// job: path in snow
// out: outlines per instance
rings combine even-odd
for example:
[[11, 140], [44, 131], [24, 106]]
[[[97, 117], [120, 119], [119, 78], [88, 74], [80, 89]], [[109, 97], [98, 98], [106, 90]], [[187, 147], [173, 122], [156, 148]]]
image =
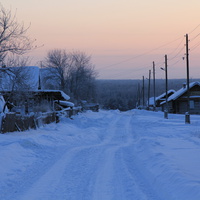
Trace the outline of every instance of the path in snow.
[[[8, 149], [14, 148], [16, 150], [15, 155], [9, 163], [5, 160], [6, 169], [2, 167], [0, 174], [0, 200], [7, 200], [13, 199], [20, 200], [42, 200], [46, 199], [51, 200], [117, 200], [160, 200], [179, 199], [186, 200], [193, 194], [192, 200], [199, 199], [199, 175], [195, 170], [187, 171], [194, 166], [191, 164], [183, 165], [182, 154], [179, 154], [181, 148], [184, 152], [184, 158], [193, 163], [194, 160], [189, 153], [200, 153], [199, 140], [182, 133], [184, 129], [186, 134], [191, 127], [180, 125], [179, 121], [175, 120], [168, 125], [169, 121], [164, 120], [160, 120], [158, 126], [159, 114], [155, 117], [146, 113], [145, 123], [142, 121], [144, 117], [136, 112], [132, 111], [121, 113], [117, 111], [110, 112], [100, 111], [100, 113], [93, 113], [89, 112], [78, 116], [74, 120], [70, 120], [57, 124], [46, 126], [46, 128], [21, 134], [15, 133], [4, 135], [0, 144], [5, 153], [14, 152]], [[198, 169], [200, 162], [195, 160]], [[175, 134], [170, 131], [175, 130]]]
[[111, 117], [107, 126], [103, 125], [100, 129], [104, 133], [104, 137], [100, 143], [91, 145], [82, 145], [78, 147], [74, 147], [65, 151], [61, 152], [62, 156], [51, 165], [45, 173], [40, 176], [20, 198], [21, 200], [42, 199], [92, 199], [96, 200], [117, 199], [121, 200], [136, 199], [140, 200], [145, 199], [150, 199], [149, 194], [152, 199], [152, 192], [150, 187], [149, 192], [135, 174], [130, 174], [126, 163], [123, 157], [124, 154], [128, 154], [130, 160], [132, 159], [131, 148], [130, 148], [134, 141], [133, 136], [134, 132], [131, 123], [133, 116], [132, 114], [122, 115], [119, 114], [115, 117]]

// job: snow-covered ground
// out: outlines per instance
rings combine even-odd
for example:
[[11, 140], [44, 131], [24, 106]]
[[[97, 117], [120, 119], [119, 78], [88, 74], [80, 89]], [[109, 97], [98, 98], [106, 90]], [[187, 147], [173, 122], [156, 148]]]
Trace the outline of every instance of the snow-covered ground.
[[134, 110], [126, 112], [112, 111], [101, 111], [97, 113], [93, 112], [82, 113], [74, 117], [74, 120], [67, 119], [63, 119], [60, 123], [47, 125], [37, 130], [32, 130], [21, 133], [9, 133], [0, 135], [0, 200], [200, 200], [200, 116], [191, 116], [191, 124], [184, 124], [184, 115], [169, 115], [169, 119], [164, 119], [163, 112], [157, 112]]

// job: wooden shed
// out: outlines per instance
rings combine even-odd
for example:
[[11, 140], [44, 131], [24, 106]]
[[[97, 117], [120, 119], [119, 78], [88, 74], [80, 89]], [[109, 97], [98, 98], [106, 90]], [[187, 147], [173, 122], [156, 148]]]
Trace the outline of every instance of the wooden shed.
[[55, 107], [55, 101], [67, 101], [71, 98], [61, 90], [35, 90], [33, 91], [0, 91], [0, 92], [3, 96], [6, 102], [8, 102], [13, 105], [12, 111], [17, 112], [24, 113], [24, 114], [32, 112], [44, 112], [51, 111], [55, 110], [54, 105]]
[[[188, 102], [187, 93], [187, 88], [186, 84], [183, 84], [183, 87], [168, 98], [168, 111], [172, 113], [183, 114], [185, 114], [187, 111], [187, 100]], [[191, 82], [189, 86], [189, 98], [190, 114], [200, 114], [200, 82]], [[161, 102], [162, 108], [164, 111], [166, 104], [165, 100], [162, 104]]]

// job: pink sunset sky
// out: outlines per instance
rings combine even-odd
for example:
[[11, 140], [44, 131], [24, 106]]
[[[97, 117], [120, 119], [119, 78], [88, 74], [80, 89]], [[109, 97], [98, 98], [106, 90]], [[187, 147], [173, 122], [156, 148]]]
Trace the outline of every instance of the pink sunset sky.
[[47, 54], [48, 50], [57, 49], [65, 49], [68, 51], [78, 50], [83, 51], [87, 54], [92, 56], [92, 61], [99, 74], [98, 78], [103, 79], [141, 79], [143, 76], [148, 77], [149, 70], [152, 69], [152, 63], [154, 60], [156, 67], [156, 78], [164, 78], [164, 72], [159, 68], [164, 66], [164, 55], [168, 54], [168, 78], [186, 78], [186, 71], [185, 60], [182, 59], [185, 53], [185, 34], [189, 33], [190, 63], [190, 78], [200, 78], [200, 10], [200, 0], [105, 0], [23, 0], [1, 0], [1, 4], [6, 8], [16, 12], [18, 22], [23, 22], [27, 27], [31, 22], [31, 26], [28, 32], [31, 38], [35, 38], [38, 46], [44, 46], [33, 51], [29, 55], [32, 60], [32, 65], [39, 65], [39, 62], [43, 60]]

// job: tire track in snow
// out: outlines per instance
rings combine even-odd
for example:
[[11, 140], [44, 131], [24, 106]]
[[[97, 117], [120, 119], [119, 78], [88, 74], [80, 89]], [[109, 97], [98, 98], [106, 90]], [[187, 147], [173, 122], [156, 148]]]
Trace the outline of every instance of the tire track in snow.
[[98, 162], [102, 164], [98, 167], [96, 174], [96, 179], [94, 183], [93, 195], [92, 199], [98, 200], [107, 199], [118, 199], [123, 200], [126, 192], [128, 192], [126, 190], [122, 190], [123, 186], [121, 180], [121, 172], [117, 171], [119, 163], [117, 159], [119, 150], [123, 148], [132, 144], [133, 139], [131, 135], [130, 128], [131, 115], [127, 115], [125, 119], [121, 118], [124, 117], [121, 115], [118, 119], [113, 122], [108, 129], [108, 132], [112, 137], [108, 143], [101, 147], [105, 150], [101, 156], [101, 160], [102, 161]]
[[[119, 155], [118, 160], [120, 164], [118, 167], [118, 172], [122, 171], [122, 176], [124, 180], [124, 184], [123, 184], [127, 189], [128, 193], [127, 193], [129, 198], [125, 198], [125, 199], [144, 200], [157, 200], [161, 198], [157, 195], [157, 194], [149, 181], [149, 177], [148, 170], [147, 171], [143, 165], [141, 170], [140, 168], [141, 164], [138, 164], [138, 160], [133, 156], [135, 156], [132, 151], [132, 147], [126, 147], [128, 148], [121, 149]], [[132, 191], [131, 189], [131, 183], [134, 187]], [[143, 171], [142, 170], [143, 169], [145, 169], [145, 172]], [[144, 176], [147, 175], [146, 177]], [[152, 182], [153, 178], [151, 181]]]
[[[124, 180], [124, 182], [123, 186], [125, 186], [126, 187], [128, 196], [124, 199], [145, 200], [156, 200], [160, 199], [156, 193], [155, 192], [152, 186], [148, 181], [148, 180], [143, 173], [140, 168], [142, 165], [137, 163], [138, 161], [137, 155], [134, 152], [134, 147], [138, 140], [138, 135], [136, 135], [135, 130], [134, 132], [135, 126], [134, 118], [131, 118], [129, 123], [127, 125], [127, 134], [129, 135], [129, 139], [130, 143], [126, 145], [122, 148], [118, 151], [120, 151], [118, 155], [118, 161], [120, 164], [118, 168], [118, 172], [123, 171], [122, 176]], [[131, 191], [131, 185], [135, 186], [134, 187]]]
[[[72, 180], [74, 181], [72, 176], [74, 176], [73, 170], [74, 171], [75, 170], [80, 174], [82, 168], [83, 170], [83, 165], [79, 164], [79, 168], [77, 168], [77, 164], [78, 158], [76, 157], [80, 157], [80, 155], [84, 156], [84, 152], [86, 151], [91, 152], [91, 156], [93, 160], [92, 163], [95, 163], [94, 158], [98, 158], [100, 156], [95, 156], [94, 153], [96, 147], [98, 147], [98, 150], [97, 154], [101, 153], [101, 150], [99, 150], [99, 146], [101, 146], [109, 143], [112, 137], [111, 133], [106, 135], [101, 143], [96, 145], [84, 145], [79, 147], [75, 147], [70, 150], [67, 150], [64, 154], [62, 151], [63, 155], [60, 159], [56, 160], [56, 162], [42, 175], [39, 178], [20, 198], [20, 200], [24, 200], [29, 199], [29, 200], [42, 199], [56, 199], [52, 197], [56, 196], [55, 195], [55, 192], [59, 190], [61, 187], [63, 191], [63, 195], [65, 194], [69, 197], [70, 195], [70, 199], [77, 199], [73, 197], [75, 197], [77, 193], [77, 191], [74, 191], [74, 194], [70, 194], [70, 192], [69, 188], [73, 189], [72, 188], [70, 184], [74, 185], [67, 180]], [[93, 165], [89, 164], [92, 166], [87, 166], [90, 171], [96, 169]], [[119, 116], [117, 116], [114, 121], [113, 124], [119, 119]], [[62, 185], [60, 186], [61, 183], [65, 183], [65, 188], [62, 188]], [[83, 164], [85, 163], [85, 159], [79, 160]], [[78, 181], [77, 177], [76, 179], [76, 183], [75, 183], [77, 186]], [[83, 184], [79, 186], [83, 188]], [[89, 179], [89, 178], [85, 176], [84, 178]], [[77, 190], [81, 189], [77, 187], [76, 187]], [[72, 172], [71, 176], [69, 172]], [[63, 177], [65, 177], [65, 180], [64, 179]], [[58, 194], [60, 194], [59, 191]]]
[[[124, 114], [118, 113], [113, 113], [108, 117], [113, 120], [108, 123], [108, 126], [102, 128], [98, 131], [104, 131], [104, 136], [100, 143], [96, 144], [84, 144], [78, 147], [74, 147], [61, 153], [63, 154], [51, 167], [50, 165], [46, 172], [40, 176], [38, 180], [21, 196], [20, 200], [41, 200], [46, 199], [50, 200], [59, 199], [66, 199], [75, 200], [79, 199], [86, 200], [90, 199], [95, 200], [130, 200], [134, 199], [137, 200], [156, 199], [152, 193], [149, 185], [144, 183], [146, 179], [140, 180], [141, 176], [136, 174], [139, 173], [137, 165], [135, 167], [132, 150], [135, 151], [132, 147], [135, 143], [135, 137], [133, 131], [134, 126], [132, 122], [133, 113], [132, 112]], [[111, 116], [115, 114], [115, 118]], [[133, 167], [133, 171], [129, 169]]]
[[[102, 141], [98, 144], [83, 146], [79, 149], [71, 160], [70, 163], [65, 170], [63, 174], [63, 178], [60, 183], [60, 189], [59, 187], [56, 193], [59, 194], [63, 194], [64, 197], [71, 200], [82, 199], [93, 199], [91, 195], [93, 191], [93, 180], [96, 174], [96, 170], [99, 166], [101, 162], [101, 158], [104, 153], [105, 149], [104, 148], [105, 146], [109, 146], [114, 136], [109, 131], [108, 133], [107, 127], [104, 127], [104, 136]], [[114, 121], [111, 121], [110, 126], [114, 127], [121, 117], [117, 115]], [[52, 199], [61, 199], [61, 195], [54, 195]]]
[[64, 154], [58, 161], [54, 163], [52, 167], [44, 174], [33, 184], [31, 188], [24, 193], [20, 198], [20, 200], [28, 200], [26, 199], [32, 200], [47, 199], [52, 195], [56, 188], [59, 184], [60, 179], [61, 179], [66, 167], [70, 162], [73, 157], [80, 148], [81, 147], [76, 147], [78, 148], [73, 148], [73, 149], [66, 152]]
[[[150, 185], [146, 184], [145, 179], [141, 180], [138, 174], [139, 171], [137, 167], [132, 156], [135, 155], [130, 151], [133, 151], [133, 147], [136, 139], [133, 131], [134, 127], [132, 122], [133, 118], [133, 114], [128, 112], [124, 119], [124, 115], [116, 120], [108, 129], [112, 136], [109, 143], [110, 144], [100, 147], [104, 149], [100, 162], [101, 164], [97, 170], [96, 175], [96, 179], [93, 184], [94, 184], [93, 195], [91, 199], [98, 200], [111, 200], [109, 199], [118, 200], [154, 200], [158, 199], [154, 193]], [[124, 155], [128, 156], [129, 160], [124, 159]], [[135, 170], [131, 171], [130, 172], [129, 167], [131, 167]]]

